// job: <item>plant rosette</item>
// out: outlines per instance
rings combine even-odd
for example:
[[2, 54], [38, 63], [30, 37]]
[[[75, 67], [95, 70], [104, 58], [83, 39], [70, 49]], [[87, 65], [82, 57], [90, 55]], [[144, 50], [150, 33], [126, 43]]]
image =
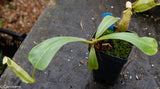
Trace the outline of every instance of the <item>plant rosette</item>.
[[[93, 70], [93, 79], [98, 82], [102, 82], [108, 84], [113, 85], [118, 78], [119, 74], [120, 74], [121, 70], [126, 62], [128, 61], [128, 58], [133, 47], [133, 45], [125, 41], [121, 40], [117, 40], [113, 39], [115, 40], [105, 40], [98, 42], [95, 44], [95, 49], [98, 63], [99, 67], [98, 70]], [[110, 35], [110, 32], [113, 33], [113, 31], [109, 31], [109, 33]], [[89, 45], [89, 51], [91, 46], [92, 45]], [[126, 31], [129, 32], [134, 33], [131, 31]], [[116, 28], [114, 27], [114, 29], [118, 29]]]
[[[106, 83], [112, 85], [114, 84], [116, 80], [117, 80], [122, 68], [123, 68], [123, 66], [128, 60], [129, 55], [132, 49], [132, 47], [133, 45], [125, 41], [121, 40], [110, 40], [106, 39], [108, 40], [104, 40], [96, 43], [95, 45], [95, 49], [98, 62], [99, 67], [98, 70], [93, 70], [93, 79], [96, 81]], [[104, 35], [114, 33], [116, 31], [118, 31], [116, 27], [112, 25], [102, 34]], [[111, 16], [113, 15], [109, 13], [105, 13], [104, 12], [103, 17], [107, 16]], [[89, 51], [91, 47], [91, 45], [90, 44], [89, 47]], [[94, 34], [93, 38], [93, 40], [95, 36]], [[130, 32], [132, 31], [128, 31], [126, 32]]]

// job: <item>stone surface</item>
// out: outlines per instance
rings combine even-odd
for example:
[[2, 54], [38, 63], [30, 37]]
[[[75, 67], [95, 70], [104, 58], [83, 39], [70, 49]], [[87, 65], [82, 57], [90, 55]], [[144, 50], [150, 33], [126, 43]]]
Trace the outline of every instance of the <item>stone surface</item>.
[[[21, 86], [16, 88], [27, 89], [130, 89], [128, 88], [135, 89], [156, 89], [160, 87], [160, 75], [159, 77], [160, 71], [159, 67], [160, 65], [160, 52], [153, 56], [148, 56], [144, 54], [136, 48], [134, 48], [129, 58], [130, 59], [129, 64], [123, 72], [119, 79], [114, 86], [107, 86], [107, 85], [94, 82], [92, 78], [92, 73], [87, 67], [87, 60], [85, 59], [88, 55], [87, 44], [79, 43], [70, 43], [61, 48], [61, 49], [55, 56], [47, 69], [43, 71], [36, 70], [35, 77], [37, 82], [33, 84], [24, 84], [8, 67], [5, 71], [0, 80], [0, 86]], [[57, 36], [73, 36], [85, 38], [90, 40], [96, 29], [98, 25], [102, 19], [102, 14], [106, 12], [113, 14], [113, 16], [122, 17], [122, 12], [125, 8], [125, 2], [128, 0], [51, 0], [47, 7], [44, 11], [39, 18], [37, 22], [28, 35], [14, 56], [14, 60], [28, 72], [31, 74], [33, 69], [32, 65], [28, 60], [28, 54], [32, 47], [34, 47], [34, 42], [39, 43], [46, 39]], [[150, 11], [140, 14], [135, 14], [132, 18], [130, 26], [130, 30], [137, 32], [140, 36], [147, 36], [156, 38], [157, 41], [160, 41], [160, 21], [159, 19], [160, 15], [158, 15], [159, 11], [158, 12], [159, 6]], [[80, 64], [80, 60], [84, 62], [84, 64]]]

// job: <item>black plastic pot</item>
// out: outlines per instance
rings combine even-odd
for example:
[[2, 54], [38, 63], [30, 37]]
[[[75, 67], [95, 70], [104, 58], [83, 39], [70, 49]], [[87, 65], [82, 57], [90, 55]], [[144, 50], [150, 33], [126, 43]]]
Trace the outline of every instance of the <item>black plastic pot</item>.
[[5, 34], [9, 35], [7, 36], [0, 35], [0, 77], [1, 75], [4, 71], [7, 66], [2, 64], [2, 60], [3, 56], [7, 56], [11, 58], [12, 58], [22, 42], [25, 38], [27, 34], [20, 34], [7, 30], [0, 28], [0, 32], [1, 34]]
[[93, 77], [95, 81], [103, 82], [108, 84], [113, 85], [118, 78], [119, 74], [120, 76], [121, 69], [122, 69], [124, 64], [126, 63], [128, 59], [124, 59], [109, 55], [106, 53], [101, 52], [99, 56], [98, 55], [97, 53], [97, 58], [99, 66], [99, 69], [97, 70], [93, 70]]
[[[93, 70], [93, 77], [94, 81], [99, 81], [97, 82], [105, 83], [111, 85], [113, 85], [118, 78], [120, 74], [121, 70], [126, 62], [128, 61], [128, 57], [127, 59], [124, 59], [110, 55], [106, 54], [108, 53], [100, 52], [96, 52], [98, 63], [99, 65], [99, 69], [97, 70]], [[130, 31], [126, 31], [129, 32], [135, 33], [136, 32]], [[133, 49], [133, 46], [132, 47]]]
[[15, 53], [19, 47], [22, 42], [25, 38], [27, 34], [21, 34], [17, 33], [7, 30], [0, 28], [0, 33], [6, 34], [11, 37], [12, 38], [10, 38], [6, 36], [1, 36], [0, 34], [0, 53], [2, 50], [2, 57], [4, 55], [12, 58]]

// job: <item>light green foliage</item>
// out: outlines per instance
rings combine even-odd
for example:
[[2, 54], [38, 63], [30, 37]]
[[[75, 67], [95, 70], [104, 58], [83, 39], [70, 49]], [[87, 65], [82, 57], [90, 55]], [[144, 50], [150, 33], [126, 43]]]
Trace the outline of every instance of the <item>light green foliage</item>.
[[[120, 33], [114, 33], [106, 35], [103, 36], [98, 39], [91, 42], [81, 38], [71, 37], [55, 37], [47, 40], [41, 43], [32, 49], [30, 53], [29, 54], [29, 60], [35, 68], [40, 69], [38, 70], [43, 70], [47, 67], [54, 56], [59, 49], [64, 45], [70, 42], [74, 42], [78, 41], [86, 43], [93, 44], [99, 41], [107, 39], [119, 39], [127, 41], [133, 44], [139, 48], [140, 50], [149, 55], [153, 55], [157, 52], [157, 48], [158, 46], [156, 40], [152, 38], [146, 37], [138, 37], [137, 35], [133, 33], [122, 32]], [[94, 55], [94, 53], [91, 54]], [[98, 67], [93, 68], [94, 69]], [[93, 65], [88, 65], [91, 66]], [[94, 56], [93, 58], [95, 58]], [[92, 64], [91, 62], [90, 64]], [[44, 51], [41, 51], [42, 50]]]
[[[86, 39], [74, 37], [54, 37], [44, 41], [36, 46], [30, 51], [29, 56], [29, 60], [36, 69], [42, 70], [46, 69], [49, 64], [59, 49], [64, 45], [70, 42], [81, 42], [91, 44], [92, 46], [90, 50], [89, 58], [88, 67], [90, 70], [94, 69], [98, 69], [98, 65], [94, 44], [100, 41], [108, 39], [118, 39], [126, 41], [131, 43], [137, 47], [143, 52], [148, 55], [153, 55], [157, 53], [157, 50], [158, 46], [157, 42], [154, 38], [146, 37], [138, 37], [137, 34], [124, 32], [114, 33], [107, 31], [106, 30], [112, 25], [116, 22], [117, 22], [119, 18], [116, 18], [112, 16], [106, 16], [102, 21], [98, 27], [97, 32], [94, 39], [91, 41], [86, 40]], [[27, 72], [26, 72], [14, 62], [7, 57], [8, 61], [7, 62], [8, 66], [18, 75], [23, 82], [27, 83], [31, 83], [35, 82], [34, 75], [34, 71], [32, 77], [34, 78], [31, 78]], [[120, 28], [118, 25], [119, 31], [126, 31], [128, 28], [131, 15], [132, 15], [131, 8], [130, 8], [124, 12], [124, 15], [121, 22], [120, 23]], [[150, 0], [139, 0], [133, 4], [134, 8], [135, 11], [138, 12], [144, 11], [146, 5], [148, 5], [148, 2], [146, 1], [152, 1]], [[147, 2], [147, 4], [143, 3], [146, 2]], [[111, 34], [106, 34], [106, 33], [110, 33]]]
[[96, 38], [100, 37], [105, 31], [107, 29], [113, 24], [118, 21], [119, 18], [116, 18], [112, 16], [105, 16], [107, 17], [103, 17], [105, 18], [103, 19], [98, 27], [95, 37]]
[[[58, 50], [64, 45], [70, 42], [74, 42], [78, 41], [86, 43], [93, 44], [99, 41], [107, 39], [119, 39], [127, 41], [133, 44], [139, 48], [140, 50], [149, 55], [153, 55], [157, 52], [157, 48], [158, 46], [156, 40], [152, 38], [146, 37], [138, 37], [136, 34], [132, 33], [122, 32], [120, 33], [113, 33], [106, 35], [103, 36], [96, 40], [90, 41], [85, 40], [85, 39], [73, 37], [55, 37], [47, 40], [34, 47], [30, 52], [29, 55], [29, 60], [35, 68], [39, 69], [40, 70], [44, 70], [48, 65], [52, 59], [55, 55]], [[21, 68], [14, 62], [8, 58], [8, 59], [7, 63], [10, 68], [18, 75], [23, 82], [28, 83], [32, 83], [36, 81], [32, 78]], [[90, 70], [93, 69], [98, 69], [98, 64], [95, 52], [94, 45], [92, 45], [90, 52], [89, 58], [89, 62], [88, 67]]]
[[135, 12], [143, 12], [148, 10], [158, 5], [160, 5], [160, 0], [138, 0], [132, 4], [134, 11]]
[[158, 46], [157, 42], [154, 38], [148, 37], [139, 37], [137, 34], [133, 33], [124, 32], [120, 32], [118, 33], [114, 33], [103, 36], [97, 40], [113, 39], [117, 39], [124, 40], [131, 43], [141, 50], [143, 52], [148, 55], [152, 55], [156, 54], [158, 50], [157, 51]]
[[3, 60], [3, 64], [6, 64], [7, 62], [7, 64], [10, 68], [11, 69], [15, 72], [18, 77], [25, 83], [34, 83], [35, 81], [35, 79], [31, 77], [30, 76], [26, 71], [25, 71], [18, 65], [8, 57], [4, 57]]
[[43, 42], [36, 46], [30, 51], [29, 56], [29, 60], [35, 68], [39, 69], [40, 70], [44, 70], [49, 64], [56, 53], [62, 46], [70, 42], [74, 42], [78, 41], [87, 43], [91, 42], [86, 40], [85, 39], [73, 37], [55, 37], [50, 39], [49, 39]]
[[92, 69], [97, 70], [98, 68], [98, 64], [95, 50], [94, 45], [91, 46], [93, 47], [91, 47], [89, 56], [88, 67], [89, 70], [94, 70]]
[[6, 19], [2, 19], [4, 20], [0, 20], [0, 27], [1, 29], [2, 23], [6, 21]]

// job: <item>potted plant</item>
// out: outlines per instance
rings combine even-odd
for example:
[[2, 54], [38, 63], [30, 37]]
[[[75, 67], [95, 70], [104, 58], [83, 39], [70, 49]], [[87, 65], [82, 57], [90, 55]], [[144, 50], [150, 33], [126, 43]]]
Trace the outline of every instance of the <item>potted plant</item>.
[[[131, 44], [135, 45], [137, 47], [143, 52], [148, 55], [153, 55], [157, 53], [157, 49], [158, 47], [157, 42], [154, 38], [146, 37], [140, 37], [136, 34], [134, 33], [126, 32], [128, 29], [129, 23], [132, 13], [132, 6], [130, 2], [127, 2], [126, 6], [127, 8], [128, 9], [124, 11], [122, 19], [119, 24], [118, 22], [119, 18], [111, 16], [107, 16], [103, 19], [98, 27], [97, 31], [95, 34], [94, 38], [90, 40], [82, 39], [84, 38], [70, 37], [65, 37], [67, 36], [59, 37], [55, 37], [48, 39], [41, 43], [37, 45], [33, 48], [32, 49], [29, 54], [29, 60], [32, 64], [34, 67], [32, 75], [32, 77], [25, 71], [13, 61], [8, 57], [4, 57], [3, 60], [3, 64], [5, 64], [7, 63], [10, 68], [16, 73], [23, 82], [28, 83], [34, 83], [35, 81], [34, 75], [35, 69], [44, 70], [45, 70], [59, 49], [64, 45], [70, 42], [81, 42], [89, 44], [90, 48], [89, 51], [90, 49], [88, 64], [88, 69], [92, 70], [96, 70], [100, 68], [101, 66], [100, 61], [100, 60], [106, 60], [106, 58], [104, 59], [103, 58], [103, 54], [99, 54], [104, 52], [101, 47], [106, 46], [107, 50], [105, 50], [106, 52], [104, 55], [106, 57], [106, 53], [109, 53], [109, 55], [116, 54], [111, 52], [113, 51], [107, 51], [114, 47], [116, 48], [116, 45], [118, 45], [118, 49], [120, 45], [121, 45], [124, 47], [129, 46], [127, 52], [129, 55], [132, 45], [129, 44]], [[112, 77], [114, 78], [113, 81], [114, 82], [119, 74], [120, 71], [126, 61], [128, 56], [126, 56], [121, 60], [123, 60], [122, 64], [118, 65], [119, 67], [120, 65], [118, 72], [116, 72], [116, 76]], [[108, 28], [112, 25], [117, 22], [117, 27], [114, 32], [113, 30], [112, 32], [110, 28]], [[125, 49], [127, 48], [119, 48], [121, 49]], [[115, 60], [113, 59], [111, 58], [111, 60]], [[103, 68], [105, 68], [106, 67], [101, 67]], [[113, 40], [113, 41], [111, 40], [112, 38]], [[122, 43], [121, 44], [117, 44], [120, 43]], [[115, 62], [114, 66], [116, 64]], [[115, 45], [110, 45], [113, 44]], [[108, 61], [108, 56], [107, 59]], [[140, 1], [142, 0], [138, 0]], [[98, 61], [97, 59], [98, 57]]]

